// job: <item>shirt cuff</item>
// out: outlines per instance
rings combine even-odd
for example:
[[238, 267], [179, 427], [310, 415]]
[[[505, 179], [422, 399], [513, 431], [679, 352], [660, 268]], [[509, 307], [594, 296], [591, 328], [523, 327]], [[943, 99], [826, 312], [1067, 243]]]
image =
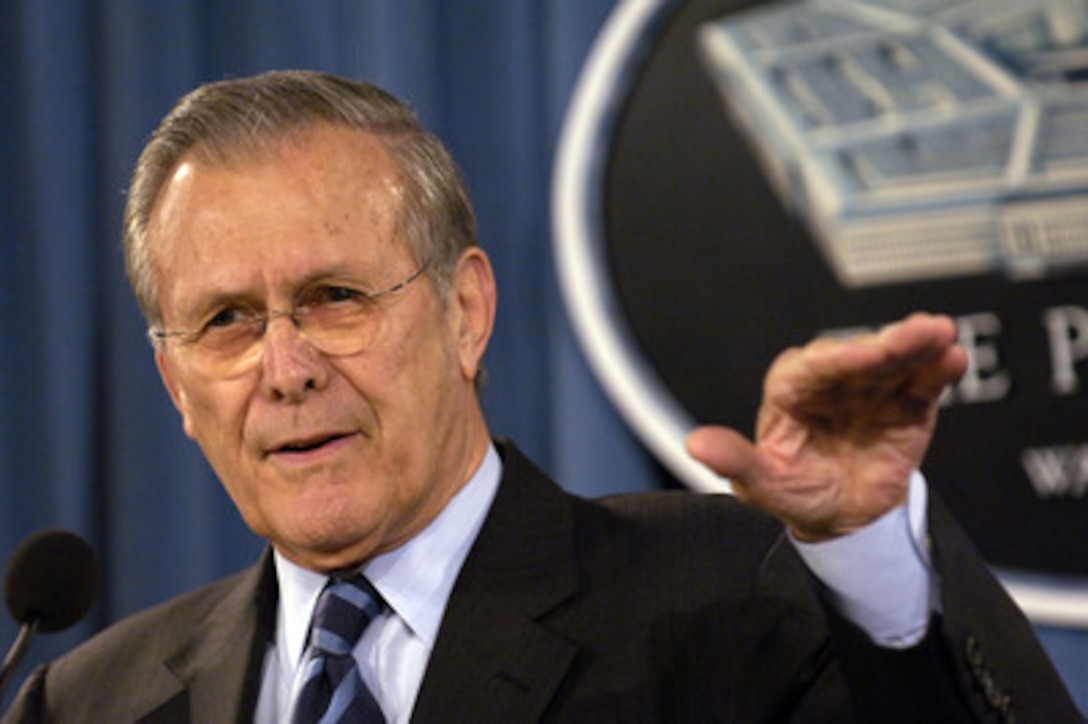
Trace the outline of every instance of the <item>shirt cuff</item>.
[[931, 567], [927, 541], [927, 490], [924, 477], [916, 470], [911, 477], [907, 503], [892, 510], [862, 529], [843, 537], [820, 543], [804, 543], [791, 537], [791, 541], [808, 567], [829, 591], [831, 602], [841, 614], [866, 631], [875, 643], [884, 647], [901, 649], [916, 645], [925, 635], [931, 614], [938, 607], [939, 580]]

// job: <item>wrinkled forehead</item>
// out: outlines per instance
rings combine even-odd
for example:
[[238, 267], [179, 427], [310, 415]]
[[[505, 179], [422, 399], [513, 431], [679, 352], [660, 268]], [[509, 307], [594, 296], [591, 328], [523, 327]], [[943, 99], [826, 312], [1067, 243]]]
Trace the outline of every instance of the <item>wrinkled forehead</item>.
[[182, 157], [165, 182], [152, 212], [148, 232], [152, 264], [161, 290], [169, 295], [172, 277], [182, 274], [191, 282], [198, 275], [240, 274], [250, 267], [269, 271], [277, 264], [279, 274], [320, 263], [325, 265], [367, 259], [371, 265], [395, 264], [398, 257], [411, 255], [399, 232], [405, 193], [398, 165], [383, 143], [372, 135], [344, 129], [329, 128], [287, 141], [264, 154], [226, 159], [191, 152]]
[[[149, 241], [153, 247], [167, 238], [164, 221], [180, 221], [171, 215], [179, 213], [195, 214], [207, 208], [230, 212], [234, 201], [245, 198], [245, 194], [237, 194], [238, 186], [261, 185], [268, 195], [259, 202], [273, 213], [289, 195], [305, 195], [315, 215], [324, 212], [330, 225], [350, 220], [353, 213], [391, 213], [399, 216], [403, 212], [407, 195], [404, 176], [398, 160], [382, 137], [341, 126], [323, 124], [276, 136], [259, 146], [230, 147], [230, 151], [203, 143], [184, 153], [165, 176], [149, 215]], [[223, 200], [224, 188], [234, 194]], [[176, 203], [180, 197], [185, 201], [183, 205]]]

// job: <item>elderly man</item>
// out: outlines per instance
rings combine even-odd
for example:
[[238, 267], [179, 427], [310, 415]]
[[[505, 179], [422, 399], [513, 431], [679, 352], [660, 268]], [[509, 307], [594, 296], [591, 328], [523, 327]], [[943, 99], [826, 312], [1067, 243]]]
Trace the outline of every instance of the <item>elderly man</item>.
[[588, 501], [563, 493], [507, 441], [491, 438], [476, 389], [496, 307], [496, 288], [487, 254], [478, 246], [470, 202], [448, 154], [400, 102], [371, 86], [312, 72], [280, 72], [203, 86], [182, 100], [154, 133], [135, 170], [125, 217], [126, 256], [132, 286], [148, 321], [161, 376], [189, 437], [198, 443], [248, 525], [270, 543], [268, 554], [247, 571], [118, 623], [61, 659], [32, 673], [9, 714], [10, 721], [583, 721], [971, 720], [991, 717], [1050, 722], [1080, 719], [1026, 623], [985, 570], [917, 473], [934, 426], [938, 394], [966, 365], [949, 319], [917, 315], [868, 338], [818, 342], [782, 355], [768, 375], [755, 443], [720, 427], [696, 430], [688, 443], [693, 455], [735, 482], [739, 497], [667, 493]]

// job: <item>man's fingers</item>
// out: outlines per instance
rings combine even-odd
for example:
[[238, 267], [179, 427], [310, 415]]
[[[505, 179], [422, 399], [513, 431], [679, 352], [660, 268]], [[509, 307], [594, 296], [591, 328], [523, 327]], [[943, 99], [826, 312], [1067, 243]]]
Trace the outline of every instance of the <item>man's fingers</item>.
[[890, 358], [908, 362], [913, 361], [923, 362], [940, 358], [957, 343], [957, 333], [955, 322], [947, 316], [915, 313], [906, 318], [883, 328], [877, 335], [877, 341], [886, 351]]
[[919, 390], [939, 389], [961, 377], [967, 365], [966, 353], [956, 344], [957, 332], [954, 321], [946, 316], [917, 313], [878, 331], [849, 338], [823, 338], [812, 341], [804, 347], [791, 349], [780, 356], [769, 375], [765, 392], [785, 393], [784, 397], [772, 397], [788, 406], [790, 401], [831, 389], [837, 390], [855, 383], [864, 388], [875, 382], [914, 379], [920, 383]]
[[754, 447], [748, 439], [735, 430], [720, 426], [704, 426], [696, 429], [689, 434], [686, 441], [687, 450], [692, 457], [705, 465], [719, 476], [732, 480], [743, 481], [750, 479], [756, 471], [757, 464], [757, 455]]

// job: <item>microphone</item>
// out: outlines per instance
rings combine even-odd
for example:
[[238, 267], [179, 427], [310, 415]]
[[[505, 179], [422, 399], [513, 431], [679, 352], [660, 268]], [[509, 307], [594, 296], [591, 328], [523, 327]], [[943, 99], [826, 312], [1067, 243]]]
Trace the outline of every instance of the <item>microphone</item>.
[[9, 560], [5, 577], [5, 597], [9, 612], [21, 628], [0, 669], [0, 699], [2, 699], [9, 677], [26, 652], [35, 633], [57, 631], [67, 628], [83, 618], [92, 606], [97, 592], [99, 575], [97, 556], [91, 546], [74, 532], [58, 529], [47, 529], [34, 534], [19, 545]]

